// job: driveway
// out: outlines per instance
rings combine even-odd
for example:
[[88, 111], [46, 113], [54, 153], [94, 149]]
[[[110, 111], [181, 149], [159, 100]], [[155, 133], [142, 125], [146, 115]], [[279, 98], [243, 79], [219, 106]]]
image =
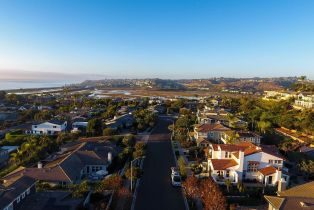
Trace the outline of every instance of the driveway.
[[144, 172], [139, 185], [134, 210], [185, 210], [184, 200], [180, 188], [176, 188], [171, 185], [170, 167], [175, 166], [175, 162], [171, 146], [170, 133], [167, 126], [171, 124], [171, 122], [164, 118], [159, 118], [157, 125], [148, 140], [146, 157], [145, 159], [143, 168]]

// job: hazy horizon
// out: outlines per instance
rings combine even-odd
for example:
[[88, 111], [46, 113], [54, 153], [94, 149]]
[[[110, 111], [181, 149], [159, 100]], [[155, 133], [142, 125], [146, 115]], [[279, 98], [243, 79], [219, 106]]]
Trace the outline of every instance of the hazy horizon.
[[[176, 80], [185, 79], [204, 79], [221, 78], [219, 77], [226, 78], [246, 79], [255, 78], [268, 78], [289, 77], [298, 77], [303, 75], [288, 75], [284, 76], [266, 77], [255, 76], [253, 77], [237, 77], [219, 76], [197, 77], [197, 74], [193, 77], [178, 77], [174, 78], [156, 77], [126, 77], [120, 76], [122, 77], [112, 75], [96, 74], [75, 74], [69, 73], [47, 72], [25, 71], [18, 70], [12, 71], [5, 70], [7, 71], [0, 70], [0, 81], [15, 82], [28, 82], [26, 81], [35, 82], [46, 82], [57, 81], [55, 82], [62, 81], [67, 81], [67, 83], [73, 83], [78, 82], [76, 83], [82, 82], [86, 80], [93, 80], [116, 79], [155, 79], [153, 78], [166, 79]], [[306, 77], [310, 80], [312, 78]]]

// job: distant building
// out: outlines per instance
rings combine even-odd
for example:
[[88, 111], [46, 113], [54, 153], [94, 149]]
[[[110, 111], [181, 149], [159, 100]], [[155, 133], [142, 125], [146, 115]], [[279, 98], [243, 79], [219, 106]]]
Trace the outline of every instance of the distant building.
[[275, 91], [264, 91], [264, 95], [263, 99], [268, 100], [278, 100], [276, 101], [283, 100], [287, 100], [291, 98], [296, 97], [296, 94], [291, 92]]
[[310, 109], [314, 108], [314, 95], [308, 95], [301, 93], [297, 95], [297, 99], [295, 101], [295, 105], [298, 107], [304, 108], [308, 108]]
[[196, 143], [198, 147], [208, 147], [210, 144], [209, 140], [203, 137], [198, 137], [200, 138], [196, 139]]
[[232, 130], [231, 129], [219, 123], [214, 123], [216, 124], [206, 124], [196, 125], [194, 128], [194, 137], [196, 140], [200, 138], [203, 138], [214, 141], [218, 143], [219, 143], [223, 132], [228, 131]]
[[9, 159], [9, 151], [6, 149], [4, 149], [0, 148], [0, 168], [1, 168], [6, 165]]
[[117, 130], [125, 128], [129, 128], [133, 126], [135, 120], [132, 114], [127, 114], [117, 117], [116, 116], [113, 120], [106, 122], [106, 126], [113, 129], [113, 130]]
[[78, 121], [77, 122], [73, 122], [72, 124], [72, 128], [71, 132], [75, 133], [77, 132], [81, 132], [85, 133], [88, 125], [88, 122], [82, 121], [83, 122]]
[[235, 139], [239, 142], [250, 142], [257, 145], [260, 145], [261, 141], [261, 136], [253, 132], [247, 131], [225, 131], [227, 132], [223, 132], [221, 136], [221, 140], [224, 144], [228, 143], [231, 138], [237, 138]]
[[16, 121], [18, 117], [18, 113], [17, 112], [7, 111], [0, 111], [0, 121]]
[[50, 135], [55, 135], [66, 130], [67, 126], [67, 121], [51, 120], [53, 121], [48, 121], [43, 123], [35, 124], [32, 125], [32, 133], [35, 134], [41, 135], [45, 134]]

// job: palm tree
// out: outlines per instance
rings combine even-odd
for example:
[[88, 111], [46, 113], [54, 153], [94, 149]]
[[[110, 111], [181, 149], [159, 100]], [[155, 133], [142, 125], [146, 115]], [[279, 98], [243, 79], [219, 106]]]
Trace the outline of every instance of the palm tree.
[[225, 179], [224, 183], [225, 183], [227, 190], [228, 194], [230, 192], [230, 188], [232, 184], [230, 179]]
[[260, 121], [258, 122], [258, 126], [259, 128], [261, 133], [265, 134], [267, 130], [268, 131], [271, 127], [271, 123], [268, 121]]
[[232, 132], [229, 136], [228, 140], [227, 138], [227, 143], [230, 144], [234, 144], [240, 141], [240, 137], [238, 133], [234, 132]]
[[304, 91], [304, 81], [306, 80], [306, 76], [300, 76], [300, 78], [302, 85], [302, 90], [300, 91]]
[[233, 128], [235, 127], [235, 122], [237, 121], [237, 117], [232, 114], [228, 114], [227, 117], [227, 118], [229, 122], [229, 126]]
[[11, 153], [10, 156], [11, 156], [10, 159], [10, 163], [15, 164], [17, 164], [18, 160], [18, 154], [16, 153]]

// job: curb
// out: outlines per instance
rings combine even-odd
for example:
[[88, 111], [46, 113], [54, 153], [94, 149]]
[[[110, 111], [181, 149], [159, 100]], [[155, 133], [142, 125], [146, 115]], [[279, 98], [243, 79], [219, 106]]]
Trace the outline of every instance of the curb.
[[[132, 195], [133, 197], [131, 206], [131, 210], [134, 210], [135, 206], [136, 196], [137, 198], [138, 187], [141, 179], [137, 179], [134, 192]], [[144, 159], [141, 160], [140, 168], [142, 169], [143, 167]]]
[[[183, 191], [183, 187], [181, 187], [181, 191], [184, 201], [185, 209], [188, 210], [189, 210], [189, 206], [187, 200], [187, 199]], [[173, 146], [172, 139], [172, 134], [171, 136], [171, 144], [172, 152], [175, 160], [176, 168], [178, 165], [177, 160]]]

